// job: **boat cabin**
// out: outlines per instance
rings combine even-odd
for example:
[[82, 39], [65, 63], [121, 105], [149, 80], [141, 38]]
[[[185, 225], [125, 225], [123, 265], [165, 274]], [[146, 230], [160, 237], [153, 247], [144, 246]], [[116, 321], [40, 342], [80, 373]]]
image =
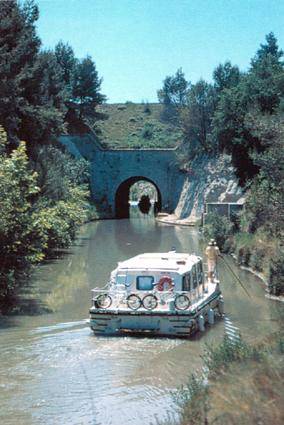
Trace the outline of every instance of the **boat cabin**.
[[111, 273], [111, 284], [125, 289], [129, 292], [139, 292], [156, 290], [166, 291], [170, 290], [174, 292], [187, 291], [185, 292], [198, 291], [201, 286], [204, 290], [204, 275], [202, 261], [200, 256], [178, 253], [171, 251], [166, 253], [150, 253], [138, 255], [128, 260], [118, 263], [118, 267]]

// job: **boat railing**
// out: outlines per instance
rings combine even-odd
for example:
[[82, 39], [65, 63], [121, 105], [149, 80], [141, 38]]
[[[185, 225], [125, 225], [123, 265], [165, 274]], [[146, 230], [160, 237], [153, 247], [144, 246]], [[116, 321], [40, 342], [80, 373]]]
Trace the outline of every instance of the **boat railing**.
[[160, 291], [156, 290], [146, 291], [131, 291], [123, 285], [123, 288], [106, 289], [98, 288], [93, 289], [92, 292], [93, 305], [97, 308], [106, 310], [109, 309], [124, 309], [136, 310], [140, 309], [147, 310], [153, 310], [157, 309], [164, 310], [187, 310], [205, 294], [198, 288], [192, 291]]

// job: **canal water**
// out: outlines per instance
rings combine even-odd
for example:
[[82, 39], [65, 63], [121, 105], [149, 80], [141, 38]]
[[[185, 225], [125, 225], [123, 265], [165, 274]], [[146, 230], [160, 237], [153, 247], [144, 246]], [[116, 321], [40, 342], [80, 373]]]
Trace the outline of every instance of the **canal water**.
[[[162, 338], [112, 337], [94, 336], [88, 326], [88, 310], [90, 306], [90, 291], [93, 286], [104, 286], [111, 270], [115, 268], [117, 262], [143, 252], [166, 252], [174, 246], [178, 251], [202, 253], [198, 230], [194, 228], [170, 226], [156, 223], [152, 217], [138, 215], [129, 220], [112, 220], [90, 223], [83, 226], [74, 247], [59, 260], [51, 261], [38, 268], [32, 279], [27, 310], [37, 314], [0, 319], [0, 423], [7, 425], [55, 425], [60, 424], [77, 425], [81, 424], [104, 425], [148, 425], [170, 421], [178, 416], [178, 408], [172, 395], [177, 388], [187, 382], [188, 377], [202, 367], [201, 356], [207, 343], [217, 343], [224, 335], [224, 322], [220, 321], [204, 333], [190, 340]], [[220, 265], [221, 286], [224, 295], [226, 314], [247, 340], [252, 341], [270, 332], [274, 325], [273, 318], [275, 303], [264, 298], [264, 290], [257, 278], [247, 272], [239, 270], [230, 263], [249, 291], [251, 299], [227, 270]]]

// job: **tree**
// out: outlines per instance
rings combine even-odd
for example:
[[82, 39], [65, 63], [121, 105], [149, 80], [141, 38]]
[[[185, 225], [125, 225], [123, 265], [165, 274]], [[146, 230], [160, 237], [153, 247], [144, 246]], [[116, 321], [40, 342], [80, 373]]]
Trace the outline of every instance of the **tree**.
[[225, 151], [232, 154], [232, 161], [236, 169], [236, 173], [239, 179], [240, 184], [244, 185], [258, 173], [260, 169], [257, 163], [253, 161], [250, 153], [253, 152], [259, 153], [264, 152], [266, 148], [263, 144], [258, 136], [247, 124], [246, 118], [249, 113], [253, 111], [263, 114], [271, 114], [276, 113], [279, 108], [284, 97], [284, 71], [283, 64], [280, 60], [282, 53], [278, 48], [274, 36], [270, 35], [266, 36], [267, 44], [261, 46], [257, 53], [247, 74], [242, 77], [237, 86], [228, 89], [224, 89], [221, 93], [216, 111], [213, 118], [214, 136], [218, 142], [221, 150]]
[[64, 44], [61, 40], [55, 47], [55, 54], [57, 62], [61, 68], [63, 79], [65, 83], [67, 89], [70, 94], [72, 93], [72, 87], [74, 76], [75, 68], [77, 61], [74, 55], [74, 52], [72, 48], [69, 44]]
[[266, 39], [266, 43], [260, 45], [260, 48], [251, 62], [253, 68], [259, 62], [260, 62], [269, 56], [273, 59], [275, 63], [280, 64], [280, 60], [283, 55], [283, 51], [279, 49], [278, 45], [277, 40], [273, 32], [271, 32], [264, 38]]
[[31, 265], [43, 260], [47, 254], [60, 247], [65, 247], [69, 245], [74, 237], [77, 226], [86, 220], [89, 207], [87, 202], [89, 195], [85, 181], [88, 171], [88, 164], [84, 161], [77, 161], [66, 154], [53, 147], [45, 146], [40, 149], [37, 166], [39, 173], [33, 170], [27, 154], [25, 142], [21, 142], [10, 154], [6, 153], [7, 136], [4, 130], [0, 126], [0, 202], [1, 206], [0, 223], [0, 312], [6, 312], [11, 306], [12, 297], [15, 292], [24, 282], [23, 278], [27, 277]]
[[181, 68], [179, 68], [174, 76], [167, 76], [163, 82], [163, 89], [158, 90], [157, 94], [159, 102], [163, 104], [164, 108], [163, 109], [162, 118], [166, 121], [177, 121], [179, 112], [182, 106], [184, 106], [186, 102], [187, 92], [190, 85], [186, 80], [183, 72]]
[[197, 148], [198, 150], [202, 149], [209, 152], [212, 148], [211, 130], [212, 132], [212, 119], [215, 108], [216, 99], [214, 87], [203, 80], [199, 80], [195, 85], [192, 85], [187, 94], [186, 104], [181, 113], [181, 119], [183, 132], [185, 140], [189, 145], [189, 148], [191, 152]]
[[88, 117], [94, 117], [95, 113], [95, 107], [104, 102], [106, 98], [100, 91], [102, 80], [98, 75], [95, 64], [89, 55], [85, 58], [76, 65], [74, 77], [73, 94], [72, 99], [73, 105], [79, 112], [79, 118]]
[[35, 153], [37, 146], [51, 143], [52, 141], [56, 140], [57, 136], [64, 131], [64, 119], [66, 94], [62, 71], [57, 62], [54, 52], [47, 50], [39, 53], [33, 68], [33, 78], [27, 81], [23, 94], [28, 106], [22, 110], [19, 115], [21, 120], [19, 128], [19, 133], [22, 139], [28, 140], [28, 145], [29, 153]]
[[38, 7], [31, 1], [20, 7], [16, 0], [0, 2], [0, 121], [4, 126], [7, 132], [9, 142], [14, 145], [18, 143], [19, 139], [18, 134], [21, 118], [18, 112], [24, 110], [28, 106], [23, 94], [26, 84], [33, 78], [33, 68], [40, 45], [40, 41], [36, 34], [35, 27], [35, 23], [38, 18]]
[[262, 153], [258, 154], [256, 152], [252, 153], [252, 159], [259, 169], [258, 175], [252, 180], [246, 204], [245, 214], [249, 224], [249, 230], [254, 232], [259, 228], [264, 227], [268, 233], [283, 240], [284, 234], [284, 217], [283, 213], [284, 197], [284, 120], [282, 114], [269, 115], [253, 114], [249, 114], [246, 119], [246, 125], [259, 140], [265, 148]]
[[38, 7], [31, 1], [27, 2], [22, 6], [17, 2], [13, 0], [9, 2], [0, 2], [0, 11], [1, 15], [0, 26], [0, 121], [7, 131], [10, 151], [21, 140], [28, 140], [27, 147], [30, 156], [35, 154], [37, 145], [48, 143], [62, 132], [65, 108], [64, 103], [65, 99], [63, 75], [61, 70], [52, 51], [39, 52], [40, 41], [36, 34], [35, 24], [38, 17]]
[[219, 64], [215, 69], [213, 73], [214, 87], [216, 91], [218, 94], [222, 92], [225, 89], [231, 88], [237, 86], [240, 80], [241, 75], [238, 67], [237, 66], [233, 66], [232, 67], [231, 62], [228, 61], [223, 64]]
[[266, 36], [267, 43], [262, 45], [254, 58], [251, 62], [251, 67], [248, 74], [246, 91], [251, 95], [251, 101], [257, 105], [263, 113], [264, 112], [273, 113], [279, 106], [284, 94], [284, 69], [283, 62], [280, 60], [283, 55], [283, 51], [278, 48], [277, 41], [272, 32]]

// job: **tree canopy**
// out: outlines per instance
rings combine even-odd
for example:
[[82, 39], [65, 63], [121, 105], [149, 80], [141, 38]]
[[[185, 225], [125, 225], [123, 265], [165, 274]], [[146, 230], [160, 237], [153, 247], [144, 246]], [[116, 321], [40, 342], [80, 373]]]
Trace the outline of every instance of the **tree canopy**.
[[69, 108], [77, 113], [79, 121], [94, 114], [96, 106], [105, 100], [105, 96], [100, 93], [101, 79], [98, 75], [94, 61], [88, 56], [80, 61], [75, 57], [72, 47], [59, 41], [54, 50], [40, 50], [41, 43], [36, 31], [36, 24], [39, 14], [38, 8], [33, 0], [27, 1], [22, 4], [15, 0], [0, 2], [0, 122], [6, 130], [9, 142], [7, 148], [11, 149], [19, 144], [19, 140], [27, 140], [27, 149], [30, 154], [34, 153], [39, 145], [48, 144], [64, 131], [65, 118]]
[[157, 95], [160, 103], [162, 103], [164, 107], [162, 117], [166, 121], [176, 121], [178, 117], [179, 112], [180, 108], [186, 104], [187, 94], [190, 83], [186, 81], [184, 74], [181, 68], [177, 70], [175, 75], [171, 76], [167, 76], [163, 82], [163, 86], [162, 89], [158, 90]]
[[100, 93], [100, 91], [102, 80], [98, 75], [95, 64], [89, 55], [87, 57], [77, 63], [74, 74], [74, 80], [72, 94], [72, 101], [73, 105], [79, 112], [79, 118], [86, 116], [94, 116], [95, 108], [104, 101], [105, 101], [106, 97]]

